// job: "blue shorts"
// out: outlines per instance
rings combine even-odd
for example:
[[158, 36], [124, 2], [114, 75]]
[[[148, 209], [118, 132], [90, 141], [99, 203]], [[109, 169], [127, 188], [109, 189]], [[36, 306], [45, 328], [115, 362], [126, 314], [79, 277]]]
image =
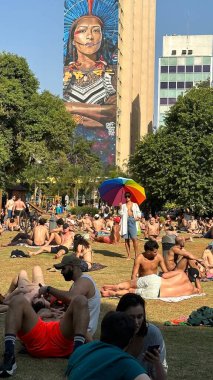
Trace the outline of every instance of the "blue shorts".
[[12, 210], [8, 210], [7, 213], [8, 211], [8, 218], [12, 218]]
[[137, 237], [137, 233], [136, 222], [134, 218], [135, 217], [129, 216], [127, 220], [127, 234], [123, 235], [122, 234], [122, 238], [127, 239], [133, 239]]

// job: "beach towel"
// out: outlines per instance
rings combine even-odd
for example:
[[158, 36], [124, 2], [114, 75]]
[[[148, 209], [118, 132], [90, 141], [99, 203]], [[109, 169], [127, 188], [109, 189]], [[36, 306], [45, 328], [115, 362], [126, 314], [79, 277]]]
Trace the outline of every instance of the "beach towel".
[[[187, 296], [173, 297], [163, 297], [151, 298], [152, 301], [153, 300], [158, 300], [166, 302], [178, 302], [189, 299], [193, 297], [199, 297], [207, 295], [204, 293], [200, 293], [202, 294], [195, 294]], [[111, 297], [107, 297], [111, 299], [119, 298], [122, 296], [109, 296]], [[150, 298], [144, 297], [142, 298], [149, 300], [147, 299], [151, 299]]]
[[[91, 269], [88, 270], [88, 272], [95, 271], [103, 269], [107, 267], [106, 265], [103, 265], [99, 263], [93, 263]], [[59, 272], [62, 270], [57, 270], [56, 268], [52, 267], [51, 268], [47, 268], [48, 271], [51, 272]]]

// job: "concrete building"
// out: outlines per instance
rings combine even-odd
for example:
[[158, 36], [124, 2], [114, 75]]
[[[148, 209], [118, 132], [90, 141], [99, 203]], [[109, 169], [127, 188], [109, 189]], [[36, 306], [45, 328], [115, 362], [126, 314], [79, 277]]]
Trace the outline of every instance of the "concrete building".
[[117, 94], [117, 109], [116, 132], [116, 164], [121, 167], [127, 162], [130, 154], [134, 152], [136, 142], [144, 135], [152, 130], [154, 106], [154, 69], [155, 47], [155, 26], [156, 0], [119, 0], [119, 30], [118, 53], [118, 71]]
[[210, 86], [212, 84], [213, 66], [213, 35], [172, 35], [163, 37], [163, 55], [159, 60], [158, 87], [158, 127], [164, 123], [165, 114], [173, 104], [175, 104], [179, 95], [182, 95], [186, 91], [202, 81], [209, 81]]

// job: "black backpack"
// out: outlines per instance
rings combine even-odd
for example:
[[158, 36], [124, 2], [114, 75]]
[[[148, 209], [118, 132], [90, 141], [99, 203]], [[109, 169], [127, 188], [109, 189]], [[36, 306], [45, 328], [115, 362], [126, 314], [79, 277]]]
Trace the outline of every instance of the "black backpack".
[[187, 321], [190, 325], [194, 326], [198, 326], [202, 325], [207, 326], [212, 326], [213, 328], [213, 308], [207, 307], [208, 306], [204, 306], [192, 312], [189, 317]]
[[17, 250], [13, 250], [11, 253], [10, 257], [13, 258], [29, 258], [30, 256], [23, 251], [21, 250], [15, 249]]

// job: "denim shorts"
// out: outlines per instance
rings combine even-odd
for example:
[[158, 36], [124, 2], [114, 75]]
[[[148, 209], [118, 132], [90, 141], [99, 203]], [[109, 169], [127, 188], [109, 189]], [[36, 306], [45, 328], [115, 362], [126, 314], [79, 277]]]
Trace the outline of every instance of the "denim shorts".
[[133, 216], [129, 216], [127, 220], [127, 234], [123, 235], [122, 237], [125, 239], [133, 239], [137, 237], [137, 233], [136, 222]]

